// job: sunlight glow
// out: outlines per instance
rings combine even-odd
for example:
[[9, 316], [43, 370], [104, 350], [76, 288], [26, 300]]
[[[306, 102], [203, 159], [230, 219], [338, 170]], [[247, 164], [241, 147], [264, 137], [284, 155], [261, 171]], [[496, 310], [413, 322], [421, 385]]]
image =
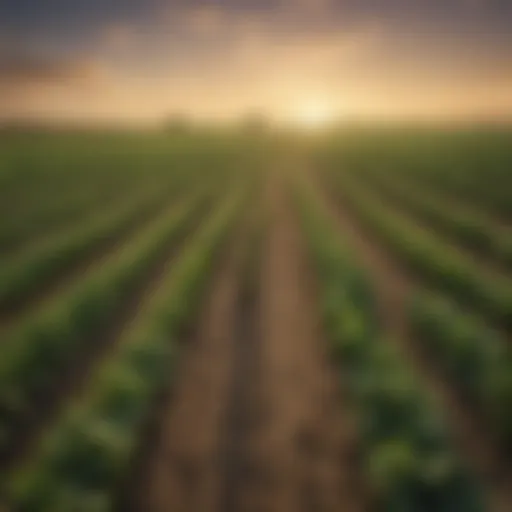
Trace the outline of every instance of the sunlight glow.
[[300, 105], [297, 109], [294, 115], [294, 121], [303, 128], [310, 129], [320, 129], [326, 126], [334, 120], [335, 114], [334, 108], [326, 102], [319, 100], [309, 101]]

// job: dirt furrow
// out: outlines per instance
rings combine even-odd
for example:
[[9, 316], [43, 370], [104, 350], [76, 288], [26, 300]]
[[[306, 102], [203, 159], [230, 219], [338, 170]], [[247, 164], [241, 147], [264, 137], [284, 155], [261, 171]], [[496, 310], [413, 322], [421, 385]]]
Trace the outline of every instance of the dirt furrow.
[[282, 184], [271, 181], [268, 200], [270, 224], [265, 235], [260, 266], [248, 270], [246, 263], [252, 251], [241, 242], [231, 250], [215, 278], [203, 311], [189, 345], [185, 347], [179, 374], [159, 417], [161, 425], [149, 444], [150, 453], [143, 465], [144, 473], [128, 510], [154, 512], [318, 512], [363, 511], [351, 462], [353, 451], [353, 430], [349, 415], [343, 415], [338, 379], [327, 355], [327, 348], [315, 311], [314, 291], [302, 250], [300, 234]]
[[237, 512], [241, 510], [240, 491], [246, 479], [251, 477], [251, 466], [246, 447], [250, 434], [259, 417], [260, 409], [257, 397], [257, 391], [261, 382], [261, 341], [258, 316], [259, 304], [260, 246], [257, 232], [259, 219], [256, 214], [250, 242], [245, 249], [243, 268], [237, 301], [237, 313], [235, 321], [232, 351], [232, 365], [229, 397], [224, 421], [223, 430], [218, 449], [219, 462], [222, 479], [219, 495], [218, 510], [224, 512]]
[[325, 352], [326, 347], [315, 315], [314, 300], [308, 293], [305, 268], [298, 229], [285, 193], [284, 185], [276, 178], [270, 185], [269, 204], [271, 221], [263, 254], [261, 284], [261, 379], [255, 402], [258, 409], [258, 421], [252, 425], [246, 448], [246, 477], [239, 488], [239, 511], [292, 512], [321, 512], [358, 510], [358, 502], [350, 477], [352, 473], [347, 463], [350, 441], [341, 411], [338, 384]]
[[170, 399], [163, 407], [160, 427], [151, 443], [151, 452], [144, 464], [147, 470], [132, 501], [132, 510], [151, 512], [214, 512], [220, 499], [221, 474], [218, 448], [229, 400], [233, 355], [232, 349], [235, 332], [240, 263], [242, 254], [240, 241], [229, 252], [214, 279], [203, 310], [197, 323], [197, 329], [185, 348], [178, 377], [171, 385]]
[[459, 451], [485, 483], [492, 509], [497, 512], [509, 512], [512, 506], [512, 475], [498, 448], [493, 442], [475, 412], [465, 405], [456, 392], [439, 370], [435, 362], [430, 360], [412, 338], [408, 328], [407, 309], [407, 302], [415, 289], [421, 289], [421, 284], [397, 263], [385, 248], [375, 241], [341, 201], [327, 193], [321, 185], [317, 187], [338, 223], [342, 238], [354, 252], [374, 284], [383, 324], [391, 339], [399, 344], [401, 350], [435, 398], [446, 417]]

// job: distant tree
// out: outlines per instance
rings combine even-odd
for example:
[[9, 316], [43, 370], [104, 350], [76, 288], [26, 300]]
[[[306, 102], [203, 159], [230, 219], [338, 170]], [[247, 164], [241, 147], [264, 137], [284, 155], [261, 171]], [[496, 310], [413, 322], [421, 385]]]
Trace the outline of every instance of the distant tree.
[[186, 115], [182, 114], [175, 113], [167, 117], [164, 123], [164, 129], [169, 132], [173, 134], [181, 134], [188, 133], [191, 129], [191, 124], [190, 120]]
[[259, 134], [267, 132], [269, 128], [270, 124], [268, 118], [263, 114], [259, 112], [249, 112], [242, 116], [239, 122], [239, 125], [242, 131], [249, 133]]

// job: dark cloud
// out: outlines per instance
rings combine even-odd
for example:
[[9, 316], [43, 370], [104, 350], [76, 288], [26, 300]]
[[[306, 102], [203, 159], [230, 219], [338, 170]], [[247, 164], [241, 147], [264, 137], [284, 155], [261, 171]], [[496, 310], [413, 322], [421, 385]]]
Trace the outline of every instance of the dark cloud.
[[28, 35], [33, 31], [49, 35], [82, 35], [93, 32], [102, 25], [117, 22], [130, 22], [149, 23], [158, 20], [162, 12], [168, 10], [192, 9], [203, 6], [214, 6], [230, 12], [263, 13], [274, 16], [277, 23], [286, 23], [286, 19], [279, 15], [285, 10], [288, 14], [288, 19], [300, 17], [301, 13], [311, 17], [312, 11], [323, 12], [326, 16], [326, 21], [333, 21], [340, 24], [352, 19], [359, 21], [363, 18], [380, 19], [384, 21], [427, 20], [442, 23], [450, 22], [456, 25], [472, 18], [477, 21], [492, 26], [512, 25], [512, 3], [508, 0], [214, 0], [11, 0], [5, 0], [0, 3], [0, 27]]
[[152, 16], [154, 12], [169, 3], [164, 0], [18, 0], [0, 2], [0, 19], [3, 25], [10, 26], [21, 31], [28, 28], [55, 29], [65, 29], [81, 27], [89, 29], [96, 24], [119, 19], [142, 20]]
[[102, 80], [103, 73], [100, 64], [91, 59], [80, 57], [73, 59], [62, 59], [43, 57], [35, 54], [21, 53], [11, 53], [5, 50], [0, 52], [0, 88], [26, 88], [48, 86], [77, 87], [92, 88], [98, 85]]

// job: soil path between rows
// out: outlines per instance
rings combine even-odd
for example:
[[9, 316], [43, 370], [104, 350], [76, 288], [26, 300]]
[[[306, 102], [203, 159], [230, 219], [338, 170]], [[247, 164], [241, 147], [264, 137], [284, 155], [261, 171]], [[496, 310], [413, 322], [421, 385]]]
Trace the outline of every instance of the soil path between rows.
[[400, 266], [381, 244], [373, 240], [371, 234], [366, 231], [340, 197], [328, 192], [316, 178], [311, 176], [311, 185], [317, 189], [338, 225], [342, 239], [346, 241], [371, 279], [376, 291], [381, 320], [391, 340], [397, 343], [401, 351], [432, 394], [446, 418], [459, 451], [483, 481], [489, 494], [490, 507], [495, 512], [510, 512], [512, 508], [512, 476], [502, 455], [475, 414], [464, 405], [433, 361], [429, 360], [414, 341], [409, 331], [406, 313], [408, 301], [415, 289], [420, 289], [421, 285], [416, 279]]
[[249, 437], [247, 448], [255, 477], [248, 479], [241, 493], [240, 511], [290, 512], [348, 512], [362, 510], [354, 481], [351, 460], [353, 441], [347, 415], [343, 414], [338, 380], [328, 358], [326, 341], [322, 335], [316, 311], [317, 304], [309, 282], [309, 270], [305, 260], [300, 233], [288, 196], [284, 179], [277, 173], [270, 180], [267, 202], [271, 221], [262, 258], [261, 295], [261, 359], [262, 377], [259, 400], [262, 407], [260, 421]]
[[240, 270], [243, 245], [240, 238], [228, 249], [226, 257], [218, 269], [197, 322], [197, 328], [183, 349], [181, 364], [176, 381], [170, 384], [169, 401], [164, 405], [160, 416], [161, 424], [151, 444], [149, 458], [145, 461], [146, 471], [132, 506], [133, 510], [149, 512], [214, 512], [219, 499], [220, 476], [218, 458], [218, 444], [228, 403], [230, 379], [232, 368], [232, 350]]
[[264, 198], [264, 206], [268, 221], [252, 297], [247, 296], [244, 262], [247, 252], [240, 241], [229, 250], [214, 279], [194, 336], [184, 351], [179, 375], [162, 420], [162, 425], [153, 442], [142, 485], [134, 510], [152, 512], [356, 512], [363, 511], [351, 463], [354, 443], [348, 415], [343, 414], [338, 379], [327, 355], [327, 349], [315, 311], [316, 304], [302, 247], [300, 233], [286, 194], [286, 183], [279, 177], [271, 177]]

